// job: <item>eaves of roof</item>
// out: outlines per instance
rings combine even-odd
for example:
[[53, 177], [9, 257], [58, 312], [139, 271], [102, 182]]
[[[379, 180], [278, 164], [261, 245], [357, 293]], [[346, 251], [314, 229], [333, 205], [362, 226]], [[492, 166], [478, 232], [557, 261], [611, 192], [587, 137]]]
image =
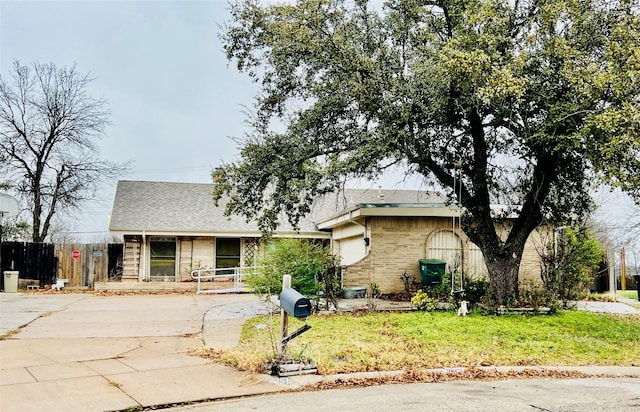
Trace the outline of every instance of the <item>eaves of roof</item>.
[[[170, 230], [140, 229], [137, 228], [133, 229], [125, 229], [111, 230], [110, 232], [114, 234], [127, 235], [152, 236], [162, 236], [171, 237], [175, 236], [194, 237], [241, 237], [250, 238], [252, 237], [259, 238], [263, 236], [262, 231], [192, 231]], [[274, 238], [284, 237], [291, 238], [330, 238], [330, 233], [322, 231], [303, 232], [299, 231], [279, 231], [272, 234]]]
[[357, 222], [363, 217], [454, 217], [460, 216], [460, 208], [447, 205], [443, 203], [379, 203], [375, 204], [369, 203], [362, 203], [351, 208], [342, 213], [337, 214], [322, 220], [315, 222], [319, 229], [324, 230], [331, 229], [352, 222]]

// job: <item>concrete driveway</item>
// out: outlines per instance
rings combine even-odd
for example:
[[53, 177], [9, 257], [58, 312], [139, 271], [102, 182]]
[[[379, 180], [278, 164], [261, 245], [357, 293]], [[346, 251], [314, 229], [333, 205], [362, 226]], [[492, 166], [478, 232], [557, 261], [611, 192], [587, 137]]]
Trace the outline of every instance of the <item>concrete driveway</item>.
[[223, 349], [236, 344], [244, 318], [266, 312], [265, 306], [254, 295], [165, 295], [97, 296], [90, 294], [4, 294], [0, 295], [0, 324], [3, 334], [9, 333], [8, 337], [0, 342], [0, 408], [3, 412], [16, 411], [105, 411], [206, 399], [222, 398], [280, 391], [282, 387], [219, 365], [212, 364], [199, 357], [185, 354], [188, 350], [206, 346]]

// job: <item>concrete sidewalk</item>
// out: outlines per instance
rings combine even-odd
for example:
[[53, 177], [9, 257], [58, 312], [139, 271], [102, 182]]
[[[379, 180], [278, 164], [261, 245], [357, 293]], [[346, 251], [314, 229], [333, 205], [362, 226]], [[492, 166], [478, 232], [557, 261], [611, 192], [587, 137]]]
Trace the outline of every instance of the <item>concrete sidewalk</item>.
[[[376, 377], [381, 373], [327, 376], [312, 375], [284, 378], [247, 374], [208, 361], [200, 357], [187, 355], [187, 351], [205, 346], [225, 350], [236, 345], [245, 319], [267, 312], [266, 305], [251, 294], [215, 295], [156, 295], [100, 296], [89, 294], [50, 293], [42, 294], [0, 293], [0, 325], [3, 334], [9, 333], [8, 338], [0, 342], [0, 408], [3, 412], [16, 411], [93, 411], [116, 410], [254, 395], [298, 388], [311, 383], [353, 377]], [[640, 367], [626, 368], [581, 368], [585, 373], [640, 376]], [[406, 303], [379, 301], [379, 310], [405, 309]], [[342, 301], [342, 308], [355, 309], [366, 307], [366, 299]], [[625, 309], [615, 304], [586, 305], [585, 309], [612, 311]]]
[[624, 314], [640, 314], [640, 310], [632, 305], [640, 303], [631, 299], [621, 298], [617, 298], [618, 302], [583, 301], [577, 301], [577, 309], [579, 310], [597, 313]]
[[246, 317], [264, 313], [265, 307], [254, 295], [149, 295], [101, 297], [88, 294], [0, 294], [0, 307], [2, 330], [14, 330], [24, 322], [28, 324], [0, 343], [0, 411], [94, 411], [115, 410], [209, 399], [224, 398], [280, 391], [282, 386], [265, 382], [261, 377], [251, 376], [223, 366], [212, 364], [205, 359], [185, 354], [188, 350], [202, 348], [204, 343], [213, 347], [228, 345], [239, 337], [239, 329], [218, 328], [216, 323], [233, 322], [240, 327]]

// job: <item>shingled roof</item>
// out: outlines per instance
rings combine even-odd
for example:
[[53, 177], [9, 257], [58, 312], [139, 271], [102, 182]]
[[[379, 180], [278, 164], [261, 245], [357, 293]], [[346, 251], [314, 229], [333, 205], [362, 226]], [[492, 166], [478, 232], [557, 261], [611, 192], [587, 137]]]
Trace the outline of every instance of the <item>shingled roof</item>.
[[[216, 207], [212, 199], [213, 185], [209, 184], [144, 181], [119, 181], [113, 205], [109, 230], [113, 232], [134, 234], [143, 232], [152, 233], [196, 234], [211, 235], [228, 234], [261, 235], [256, 222], [246, 222], [246, 218], [239, 216], [224, 216], [224, 201], [220, 202], [220, 206]], [[425, 203], [442, 202], [441, 198], [424, 191], [408, 190], [346, 189], [344, 191], [324, 196], [316, 202], [310, 215], [301, 220], [299, 234], [323, 234], [314, 223], [364, 203], [370, 204], [375, 203]], [[284, 219], [278, 229], [279, 233], [294, 232], [293, 228]]]

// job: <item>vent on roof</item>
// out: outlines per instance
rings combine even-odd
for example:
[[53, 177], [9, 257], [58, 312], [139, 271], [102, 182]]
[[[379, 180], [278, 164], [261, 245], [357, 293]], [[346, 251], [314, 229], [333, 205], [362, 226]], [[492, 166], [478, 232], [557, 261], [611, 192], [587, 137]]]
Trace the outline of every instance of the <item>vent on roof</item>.
[[381, 186], [379, 186], [378, 191], [378, 197], [381, 202], [384, 202], [384, 193], [382, 193]]

